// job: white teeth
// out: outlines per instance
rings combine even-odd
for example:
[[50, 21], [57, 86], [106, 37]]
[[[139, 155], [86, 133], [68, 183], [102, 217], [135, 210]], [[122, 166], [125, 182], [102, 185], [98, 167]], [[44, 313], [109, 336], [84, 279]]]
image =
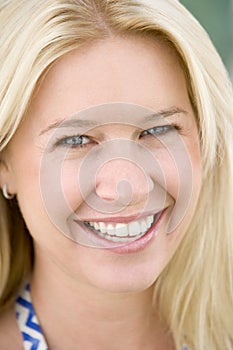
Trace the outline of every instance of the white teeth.
[[141, 228], [141, 232], [145, 233], [147, 230], [147, 225], [145, 221], [142, 221], [140, 226]]
[[115, 235], [114, 228], [112, 224], [109, 224], [107, 227], [107, 232], [106, 233], [112, 236], [114, 236]]
[[94, 222], [85, 222], [90, 226], [95, 229], [96, 233], [100, 236], [111, 240], [115, 242], [127, 242], [132, 240], [132, 238], [137, 238], [145, 233], [151, 226], [154, 220], [154, 214], [147, 217], [139, 220], [133, 221], [127, 224], [125, 223], [116, 223]]
[[140, 226], [139, 222], [137, 221], [133, 221], [135, 222], [131, 222], [129, 225], [129, 236], [136, 236], [140, 234], [141, 233]]
[[117, 225], [116, 223], [115, 229], [116, 235], [119, 237], [124, 237], [128, 236], [128, 229], [126, 224], [118, 223]]
[[102, 233], [106, 233], [107, 231], [106, 225], [102, 222], [100, 222], [99, 225], [98, 231], [99, 229]]
[[99, 226], [95, 221], [94, 226], [95, 230], [98, 230], [99, 228]]
[[152, 223], [154, 219], [154, 217], [153, 216], [149, 216], [146, 218], [146, 222], [147, 226], [150, 226]]

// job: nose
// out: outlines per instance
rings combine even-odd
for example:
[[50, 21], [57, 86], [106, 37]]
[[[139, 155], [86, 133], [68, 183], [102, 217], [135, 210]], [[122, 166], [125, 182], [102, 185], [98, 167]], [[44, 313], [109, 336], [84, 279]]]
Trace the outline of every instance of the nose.
[[152, 191], [154, 186], [153, 181], [151, 178], [142, 167], [134, 162], [127, 159], [114, 159], [108, 161], [101, 166], [97, 171], [95, 180], [96, 186], [95, 190], [98, 197], [103, 200], [111, 202], [116, 201], [123, 205], [134, 205], [141, 202], [145, 202], [148, 198], [149, 193]]

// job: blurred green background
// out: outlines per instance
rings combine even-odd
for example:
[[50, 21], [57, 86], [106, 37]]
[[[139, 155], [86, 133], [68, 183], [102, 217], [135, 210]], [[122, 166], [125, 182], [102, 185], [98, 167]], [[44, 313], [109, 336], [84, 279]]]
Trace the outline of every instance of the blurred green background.
[[194, 15], [208, 32], [211, 38], [222, 58], [226, 66], [230, 72], [233, 78], [233, 0], [180, 0]]

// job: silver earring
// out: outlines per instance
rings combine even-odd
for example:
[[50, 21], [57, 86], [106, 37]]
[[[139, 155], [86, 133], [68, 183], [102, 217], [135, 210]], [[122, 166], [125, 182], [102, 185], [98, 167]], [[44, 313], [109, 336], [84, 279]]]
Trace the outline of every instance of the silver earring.
[[14, 194], [12, 194], [8, 193], [7, 189], [7, 185], [5, 183], [2, 188], [2, 192], [4, 197], [9, 200], [14, 198]]

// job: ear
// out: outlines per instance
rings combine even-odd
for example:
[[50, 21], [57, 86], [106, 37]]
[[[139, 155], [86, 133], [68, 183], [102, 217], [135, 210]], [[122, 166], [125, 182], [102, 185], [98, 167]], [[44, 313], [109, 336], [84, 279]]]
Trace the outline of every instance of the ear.
[[13, 172], [10, 162], [7, 161], [7, 157], [2, 154], [0, 154], [0, 185], [1, 189], [5, 184], [7, 186], [7, 190], [10, 194], [14, 194], [16, 193], [16, 189]]

